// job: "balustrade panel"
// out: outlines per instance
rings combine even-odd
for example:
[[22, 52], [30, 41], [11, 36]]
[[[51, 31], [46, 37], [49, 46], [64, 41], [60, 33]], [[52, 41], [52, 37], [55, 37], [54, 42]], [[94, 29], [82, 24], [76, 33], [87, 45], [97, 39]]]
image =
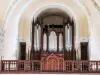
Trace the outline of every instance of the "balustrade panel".
[[[32, 72], [33, 73], [38, 72], [38, 73], [42, 72], [46, 73], [44, 72], [52, 72], [59, 73], [57, 72], [66, 73], [70, 73], [68, 72], [72, 73], [76, 72], [77, 73], [82, 73], [80, 72], [84, 73], [82, 72], [87, 73], [100, 73], [100, 61], [71, 61], [73, 60], [69, 61], [70, 60], [63, 61], [61, 60], [58, 65], [58, 61], [55, 59], [50, 59], [52, 60], [48, 60], [48, 62], [42, 62], [42, 65], [41, 63], [40, 65], [41, 61], [37, 60], [2, 60], [0, 64], [1, 66], [0, 74], [1, 73], [5, 73], [3, 72], [8, 73], [18, 73], [16, 72], [21, 73], [30, 72], [28, 73]], [[60, 64], [63, 63], [64, 61], [64, 67], [65, 67], [63, 70], [63, 65]], [[46, 67], [46, 63], [48, 63], [47, 65]]]

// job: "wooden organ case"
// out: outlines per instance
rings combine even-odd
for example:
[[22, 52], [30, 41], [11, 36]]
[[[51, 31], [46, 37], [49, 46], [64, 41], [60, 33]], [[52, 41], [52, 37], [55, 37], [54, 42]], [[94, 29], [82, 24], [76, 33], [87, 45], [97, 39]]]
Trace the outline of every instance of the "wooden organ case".
[[[55, 24], [49, 25], [44, 25], [42, 20], [37, 20], [37, 21], [35, 24], [33, 21], [32, 28], [32, 45], [30, 55], [30, 60], [34, 60], [38, 62], [34, 64], [34, 69], [35, 69], [43, 71], [63, 71], [65, 68], [65, 61], [70, 60], [76, 60], [76, 52], [74, 48], [74, 23], [73, 19], [72, 21], [69, 21], [69, 18], [67, 21], [65, 20], [64, 19], [62, 25], [53, 25]], [[67, 50], [69, 49], [65, 47], [65, 38], [66, 40], [65, 35], [65, 27], [66, 25], [68, 29], [70, 25], [72, 28], [72, 38], [71, 36], [72, 40], [72, 45], [71, 50]], [[49, 44], [50, 44], [49, 42], [54, 40], [49, 40], [50, 32], [52, 32], [53, 30], [56, 34], [57, 38], [57, 49], [56, 51], [50, 50], [49, 49]], [[42, 28], [40, 29], [41, 31], [39, 32], [41, 32], [40, 36], [40, 40], [39, 40], [40, 42], [38, 47], [40, 48], [35, 48], [34, 43], [35, 39], [34, 41], [35, 35], [34, 30], [35, 32], [35, 25], [37, 29], [38, 27]], [[59, 36], [61, 33], [63, 37], [62, 38], [62, 42], [63, 46], [62, 50], [59, 50]], [[46, 46], [46, 50], [43, 49], [43, 39], [44, 41], [43, 36], [45, 33], [47, 37], [46, 41], [47, 39], [46, 43], [47, 41]]]

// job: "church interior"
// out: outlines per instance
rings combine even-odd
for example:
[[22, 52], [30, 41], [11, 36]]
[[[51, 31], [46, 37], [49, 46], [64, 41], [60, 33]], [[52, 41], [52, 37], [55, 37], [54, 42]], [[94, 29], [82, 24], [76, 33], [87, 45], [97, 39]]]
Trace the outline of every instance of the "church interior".
[[80, 73], [100, 73], [100, 49], [100, 36], [99, 32], [100, 28], [100, 1], [98, 0], [41, 0], [1, 0], [0, 5], [1, 5], [0, 10], [0, 73], [3, 74], [3, 73], [8, 74], [12, 73], [16, 74], [20, 73], [23, 74], [27, 73], [36, 74], [59, 74]]

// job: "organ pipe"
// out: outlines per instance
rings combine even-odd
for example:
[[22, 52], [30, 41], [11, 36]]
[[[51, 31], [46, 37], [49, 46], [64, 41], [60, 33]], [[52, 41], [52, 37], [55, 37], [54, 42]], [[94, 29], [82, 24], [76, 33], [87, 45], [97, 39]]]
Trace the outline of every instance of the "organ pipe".
[[61, 33], [59, 36], [59, 51], [62, 51], [63, 47], [63, 37]]
[[49, 50], [52, 51], [57, 51], [57, 37], [55, 32], [53, 30], [50, 34], [49, 39]]
[[47, 47], [47, 36], [48, 35], [44, 34], [43, 39], [43, 50], [46, 51]]

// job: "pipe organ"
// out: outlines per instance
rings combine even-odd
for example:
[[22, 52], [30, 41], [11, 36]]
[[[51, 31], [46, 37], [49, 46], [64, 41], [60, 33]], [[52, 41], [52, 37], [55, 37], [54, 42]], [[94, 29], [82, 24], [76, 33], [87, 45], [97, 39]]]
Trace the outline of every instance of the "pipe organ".
[[76, 52], [74, 48], [74, 23], [73, 19], [71, 22], [69, 19], [67, 21], [65, 20], [64, 19], [62, 25], [55, 25], [53, 24], [49, 25], [51, 24], [44, 25], [42, 20], [36, 20], [38, 21], [34, 23], [33, 21], [32, 28], [32, 45], [30, 55], [30, 60], [40, 60], [41, 62], [41, 63], [37, 65], [40, 65], [42, 71], [45, 70], [63, 70], [64, 68], [64, 63], [65, 65], [64, 61], [69, 60], [75, 60], [76, 58]]

